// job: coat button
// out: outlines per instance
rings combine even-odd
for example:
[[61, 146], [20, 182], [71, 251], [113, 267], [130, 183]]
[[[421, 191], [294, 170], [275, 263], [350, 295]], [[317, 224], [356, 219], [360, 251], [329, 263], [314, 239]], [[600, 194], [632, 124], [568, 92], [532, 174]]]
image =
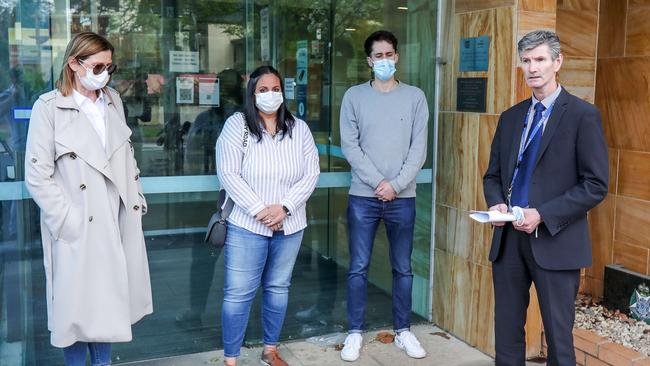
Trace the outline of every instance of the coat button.
[[81, 190], [85, 190], [86, 189], [86, 185], [85, 184], [81, 184], [80, 187]]
[[136, 175], [135, 178], [136, 182], [139, 178], [139, 175]]
[[93, 220], [93, 216], [90, 216], [89, 218], [89, 222], [92, 222]]
[[134, 205], [133, 208], [135, 210], [139, 210], [140, 208], [140, 206], [136, 205]]
[[77, 155], [73, 152], [74, 153], [70, 153], [70, 158], [72, 159], [76, 159], [77, 157]]
[[37, 161], [37, 159], [36, 158], [32, 158], [31, 161], [31, 162], [35, 164]]

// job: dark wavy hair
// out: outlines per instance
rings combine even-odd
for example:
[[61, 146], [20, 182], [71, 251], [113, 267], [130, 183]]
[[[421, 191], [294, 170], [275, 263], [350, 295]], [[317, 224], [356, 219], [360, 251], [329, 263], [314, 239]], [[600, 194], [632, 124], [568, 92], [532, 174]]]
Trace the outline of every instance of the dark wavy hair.
[[[260, 78], [265, 75], [272, 74], [276, 76], [280, 81], [281, 90], [284, 90], [283, 80], [277, 70], [271, 66], [264, 65], [257, 68], [250, 74], [245, 97], [245, 105], [244, 112], [249, 131], [259, 142], [262, 138], [262, 131], [260, 127], [263, 121], [259, 114], [259, 111], [255, 103], [255, 89]], [[293, 128], [295, 123], [295, 119], [286, 106], [284, 100], [277, 112], [277, 128], [283, 132], [282, 138], [287, 135], [291, 138]]]
[[395, 52], [398, 52], [398, 41], [394, 34], [388, 31], [384, 30], [380, 30], [375, 32], [368, 36], [364, 43], [364, 49], [367, 56], [370, 57], [372, 52], [372, 48], [375, 42], [385, 41], [393, 46]]

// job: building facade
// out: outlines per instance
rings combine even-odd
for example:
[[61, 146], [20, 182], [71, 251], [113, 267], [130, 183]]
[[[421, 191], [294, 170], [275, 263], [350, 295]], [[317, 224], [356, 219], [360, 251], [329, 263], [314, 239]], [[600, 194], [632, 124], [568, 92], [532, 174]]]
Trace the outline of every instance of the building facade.
[[[0, 80], [0, 363], [9, 365], [62, 364], [61, 351], [50, 346], [46, 322], [44, 273], [38, 223], [39, 212], [23, 185], [24, 147], [31, 105], [40, 94], [53, 88], [67, 43], [79, 31], [92, 30], [107, 37], [117, 48], [113, 60], [119, 67], [110, 84], [122, 94], [149, 208], [144, 223], [154, 296], [154, 313], [134, 326], [134, 341], [114, 346], [114, 363], [158, 358], [221, 348], [220, 312], [223, 278], [223, 258], [202, 243], [205, 224], [214, 209], [219, 182], [215, 176], [214, 143], [226, 117], [241, 108], [247, 74], [262, 63], [276, 66], [285, 79], [285, 97], [292, 112], [309, 123], [320, 153], [321, 177], [307, 208], [309, 224], [295, 270], [282, 340], [345, 331], [345, 280], [348, 259], [346, 209], [351, 169], [341, 154], [338, 124], [341, 99], [346, 88], [370, 79], [362, 42], [375, 29], [389, 29], [400, 39], [398, 79], [424, 89], [430, 108], [428, 159], [418, 178], [414, 265], [413, 315], [416, 322], [430, 320], [488, 354], [493, 354], [493, 300], [491, 270], [487, 257], [491, 234], [489, 226], [472, 223], [466, 211], [485, 208], [481, 179], [500, 112], [531, 95], [517, 67], [516, 41], [527, 32], [539, 28], [555, 30], [561, 38], [565, 60], [559, 76], [563, 88], [600, 107], [610, 151], [610, 195], [589, 215], [595, 264], [583, 272], [583, 291], [602, 297], [604, 265], [617, 262], [640, 274], [650, 274], [650, 227], [647, 213], [650, 208], [650, 133], [646, 120], [650, 112], [650, 29], [647, 25], [650, 2], [643, 0], [236, 0], [0, 0]], [[390, 270], [385, 232], [379, 228], [369, 278], [367, 328], [390, 327]], [[528, 355], [538, 355], [541, 349], [542, 326], [533, 288], [527, 328]], [[261, 343], [260, 300], [253, 305], [245, 343]]]

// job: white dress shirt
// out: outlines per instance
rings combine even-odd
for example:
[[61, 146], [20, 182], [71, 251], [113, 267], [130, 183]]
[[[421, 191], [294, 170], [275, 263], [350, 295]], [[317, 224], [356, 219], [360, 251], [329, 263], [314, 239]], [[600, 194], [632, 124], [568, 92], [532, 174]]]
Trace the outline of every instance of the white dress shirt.
[[[562, 88], [558, 83], [557, 89], [543, 100], [541, 101], [537, 100], [533, 93], [532, 97], [532, 101], [529, 110], [528, 114], [527, 127], [527, 131], [532, 131], [530, 130], [535, 127], [531, 125], [535, 114], [534, 108], [536, 104], [541, 102], [545, 106], [544, 114], [551, 105], [553, 105], [556, 100], [561, 92]], [[548, 118], [544, 119], [542, 127], [542, 134], [544, 132], [548, 121], [550, 117], [550, 114]]]
[[97, 134], [104, 148], [106, 147], [106, 137], [105, 106], [105, 98], [104, 93], [100, 90], [98, 98], [94, 102], [89, 98], [83, 95], [74, 89], [73, 90], [73, 97], [75, 101], [90, 122]]
[[320, 173], [319, 156], [310, 129], [304, 121], [296, 118], [291, 137], [282, 135], [279, 131], [274, 138], [262, 128], [262, 138], [259, 142], [254, 135], [249, 134], [247, 146], [243, 146], [244, 127], [245, 121], [242, 113], [235, 113], [226, 122], [216, 144], [216, 157], [218, 178], [235, 205], [228, 218], [229, 222], [259, 235], [272, 236], [274, 232], [262, 223], [256, 220], [255, 216], [267, 206], [273, 204], [280, 204], [287, 207], [291, 215], [286, 217], [283, 222], [284, 235], [289, 235], [304, 229], [307, 225], [305, 203], [314, 190]]

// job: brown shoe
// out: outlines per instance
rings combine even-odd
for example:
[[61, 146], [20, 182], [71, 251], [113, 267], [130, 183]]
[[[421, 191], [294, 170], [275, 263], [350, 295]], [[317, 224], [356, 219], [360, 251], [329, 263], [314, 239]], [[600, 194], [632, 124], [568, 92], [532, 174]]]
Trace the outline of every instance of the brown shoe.
[[267, 351], [263, 351], [261, 359], [261, 363], [264, 365], [269, 366], [288, 366], [288, 363], [283, 360], [280, 356], [276, 348]]

